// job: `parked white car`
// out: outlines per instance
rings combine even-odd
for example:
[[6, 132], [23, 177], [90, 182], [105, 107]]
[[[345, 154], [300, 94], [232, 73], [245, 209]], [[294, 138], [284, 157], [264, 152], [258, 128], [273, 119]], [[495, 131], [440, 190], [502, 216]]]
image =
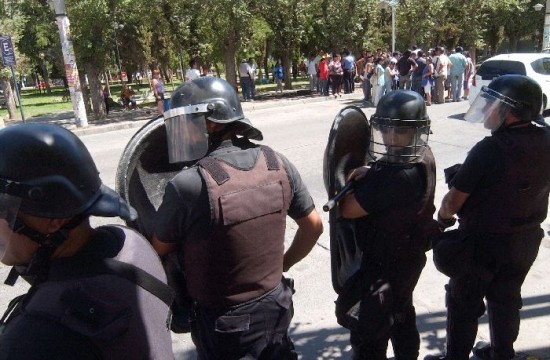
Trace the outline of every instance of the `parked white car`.
[[539, 84], [543, 91], [543, 110], [549, 109], [550, 105], [548, 99], [550, 99], [550, 54], [540, 53], [512, 53], [508, 54], [503, 54], [492, 57], [484, 61], [477, 70], [474, 76], [470, 90], [469, 100], [471, 104], [479, 92], [482, 86], [487, 85], [495, 78], [502, 75], [511, 74], [516, 74], [529, 76]]

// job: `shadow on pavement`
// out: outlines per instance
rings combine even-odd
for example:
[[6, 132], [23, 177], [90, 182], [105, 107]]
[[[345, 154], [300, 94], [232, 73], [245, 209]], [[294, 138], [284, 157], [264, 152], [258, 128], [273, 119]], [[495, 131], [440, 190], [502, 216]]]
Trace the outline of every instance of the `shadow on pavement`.
[[465, 121], [464, 117], [465, 115], [465, 113], [458, 113], [460, 114], [455, 114], [448, 116], [449, 119], [453, 119]]
[[[349, 333], [347, 329], [339, 327], [319, 329], [315, 331], [300, 331], [302, 323], [293, 323], [289, 332], [301, 359], [305, 360], [314, 359], [351, 359], [351, 348], [349, 344]], [[437, 312], [417, 315], [417, 324], [421, 339], [421, 350], [426, 353], [431, 354], [445, 353], [445, 337], [446, 311]], [[550, 315], [550, 294], [523, 298], [524, 307], [521, 311], [522, 320], [535, 317], [542, 317]], [[529, 349], [517, 353], [513, 360], [535, 360], [550, 359], [550, 346]], [[195, 352], [191, 350], [175, 353], [175, 360], [193, 360], [197, 358]], [[485, 315], [478, 321], [482, 324], [487, 324], [487, 316]], [[473, 355], [470, 359], [479, 359]]]

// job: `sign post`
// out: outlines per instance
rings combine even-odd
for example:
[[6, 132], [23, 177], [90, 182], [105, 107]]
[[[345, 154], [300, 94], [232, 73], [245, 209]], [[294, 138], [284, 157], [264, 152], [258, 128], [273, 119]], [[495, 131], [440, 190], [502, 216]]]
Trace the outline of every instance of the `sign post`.
[[14, 66], [16, 63], [15, 53], [11, 38], [10, 36], [0, 36], [0, 45], [2, 56], [2, 61], [5, 66], [9, 66], [11, 69], [14, 85], [14, 89], [16, 93], [18, 99], [20, 111], [21, 113], [22, 121], [25, 122], [25, 118], [24, 114], [23, 105], [21, 101], [21, 97], [15, 74]]
[[49, 0], [49, 2], [55, 12], [56, 20], [58, 27], [64, 62], [66, 75], [69, 87], [75, 119], [75, 123], [77, 127], [84, 127], [88, 126], [88, 122], [83, 97], [75, 55], [71, 38], [70, 23], [66, 12], [64, 0]]

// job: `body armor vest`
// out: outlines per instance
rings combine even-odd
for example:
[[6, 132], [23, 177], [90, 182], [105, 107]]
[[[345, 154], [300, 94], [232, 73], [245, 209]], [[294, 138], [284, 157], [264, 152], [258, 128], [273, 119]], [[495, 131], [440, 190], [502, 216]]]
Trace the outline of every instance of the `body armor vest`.
[[[44, 318], [56, 322], [89, 340], [96, 347], [98, 358], [109, 359], [169, 359], [173, 358], [169, 326], [169, 307], [170, 297], [162, 299], [144, 288], [167, 290], [166, 279], [160, 260], [147, 241], [134, 230], [121, 226], [105, 226], [97, 229], [101, 236], [124, 236], [124, 245], [115, 257], [107, 260], [115, 264], [130, 266], [117, 266], [115, 271], [105, 271], [98, 259], [88, 262], [84, 259], [62, 258], [52, 261], [48, 278], [43, 282], [35, 286], [22, 298], [13, 318], [8, 320], [5, 331], [9, 332], [11, 325], [15, 325], [19, 319], [26, 315]], [[123, 276], [121, 269], [129, 270], [130, 276]], [[141, 276], [150, 286], [141, 281], [131, 280]], [[145, 286], [137, 286], [138, 282]], [[102, 269], [96, 271], [89, 269]]]
[[269, 148], [262, 146], [255, 165], [248, 170], [238, 169], [227, 163], [210, 157], [203, 158], [198, 163], [208, 191], [210, 205], [212, 230], [205, 238], [188, 240], [184, 244], [183, 255], [188, 289], [192, 298], [200, 304], [209, 307], [218, 307], [235, 305], [259, 297], [275, 287], [281, 280], [282, 274], [286, 218], [291, 199], [291, 188], [287, 173], [280, 158]]
[[504, 175], [496, 184], [483, 188], [476, 188], [470, 195], [459, 213], [461, 230], [468, 232], [507, 233], [518, 232], [539, 227], [547, 214], [550, 185], [550, 131], [546, 128], [534, 128], [528, 129], [499, 131], [493, 134], [488, 140], [494, 142], [502, 153], [504, 160]]
[[428, 250], [429, 244], [428, 237], [437, 230], [437, 223], [432, 219], [435, 211], [434, 200], [436, 177], [435, 159], [430, 148], [426, 147], [426, 148], [421, 162], [413, 166], [421, 166], [421, 174], [425, 181], [425, 188], [419, 201], [401, 206], [391, 208], [383, 212], [366, 216], [360, 230], [366, 234], [363, 238], [366, 243], [360, 245], [363, 249], [365, 256], [387, 261], [396, 257], [401, 254], [422, 253]]

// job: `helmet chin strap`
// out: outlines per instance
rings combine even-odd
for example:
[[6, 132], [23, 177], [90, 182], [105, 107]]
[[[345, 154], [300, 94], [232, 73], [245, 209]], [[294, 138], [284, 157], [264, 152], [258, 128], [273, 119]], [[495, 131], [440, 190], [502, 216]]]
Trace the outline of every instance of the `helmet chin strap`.
[[[48, 234], [44, 234], [31, 228], [18, 219], [16, 219], [13, 228], [14, 232], [25, 236], [40, 245], [23, 272], [18, 271], [19, 275], [24, 276], [27, 281], [33, 285], [40, 283], [47, 279], [50, 264], [50, 260], [56, 248], [66, 240], [70, 231], [81, 223], [86, 217], [82, 215], [77, 215], [61, 228], [53, 233]], [[15, 283], [14, 275], [10, 273], [10, 282], [5, 284], [12, 285]]]
[[232, 133], [234, 129], [234, 128], [231, 123], [230, 124], [226, 124], [224, 127], [219, 130], [215, 132], [209, 133], [208, 140], [209, 141], [208, 152], [209, 153], [217, 148], [223, 141], [227, 139], [226, 135]]

